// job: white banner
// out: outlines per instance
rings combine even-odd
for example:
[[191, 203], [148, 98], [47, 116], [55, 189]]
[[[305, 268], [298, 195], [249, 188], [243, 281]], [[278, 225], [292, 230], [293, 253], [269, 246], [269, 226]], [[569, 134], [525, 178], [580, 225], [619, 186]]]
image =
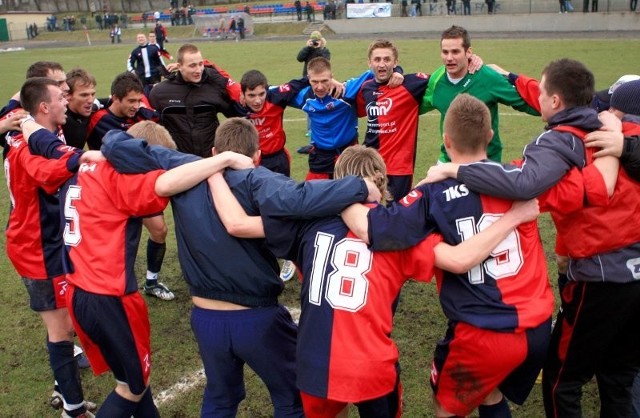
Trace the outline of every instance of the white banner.
[[347, 3], [347, 18], [361, 18], [384, 17], [391, 17], [391, 3]]

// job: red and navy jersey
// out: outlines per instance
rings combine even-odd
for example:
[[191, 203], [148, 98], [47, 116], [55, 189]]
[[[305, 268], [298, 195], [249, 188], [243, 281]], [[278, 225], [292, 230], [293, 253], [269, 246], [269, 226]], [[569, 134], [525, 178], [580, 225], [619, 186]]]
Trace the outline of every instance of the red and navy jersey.
[[133, 118], [123, 118], [115, 115], [108, 108], [104, 108], [92, 114], [87, 129], [87, 143], [90, 150], [99, 150], [102, 144], [102, 139], [109, 130], [115, 129], [125, 131], [135, 123], [146, 120], [150, 120], [155, 122], [159, 122], [159, 114], [155, 111], [149, 108], [141, 107]]
[[418, 109], [428, 85], [429, 75], [422, 73], [406, 74], [402, 86], [393, 89], [374, 80], [369, 80], [363, 84], [357, 98], [357, 106], [358, 116], [367, 116], [367, 129], [364, 145], [378, 149], [386, 164], [388, 174], [400, 176], [413, 174], [415, 160], [418, 124]]
[[[480, 328], [512, 332], [536, 327], [551, 316], [554, 305], [548, 278], [545, 258], [536, 222], [529, 222], [519, 226], [497, 246], [485, 261], [464, 274], [458, 275], [447, 272], [437, 276], [440, 299], [443, 310], [448, 319], [468, 323]], [[487, 228], [501, 217], [511, 206], [512, 202], [471, 192], [465, 185], [455, 180], [449, 179], [439, 183], [420, 186], [388, 208], [378, 207], [371, 210], [369, 216], [369, 235], [373, 250], [392, 249], [413, 245], [434, 229], [441, 233], [445, 242], [455, 245]]]
[[283, 117], [286, 107], [292, 103], [295, 97], [301, 89], [308, 86], [308, 80], [293, 80], [283, 85], [269, 87], [263, 109], [257, 114], [247, 107], [239, 104], [240, 99], [239, 94], [235, 95], [233, 91], [229, 90], [232, 99], [235, 103], [235, 109], [240, 116], [250, 120], [257, 130], [259, 135], [259, 146], [263, 156], [268, 156], [282, 151], [286, 142], [286, 135], [283, 126]]
[[43, 156], [33, 154], [21, 134], [8, 138], [8, 151], [4, 164], [11, 205], [10, 214], [6, 230], [6, 248], [8, 256], [20, 276], [34, 279], [45, 279], [55, 277], [64, 273], [62, 264], [63, 246], [59, 211], [58, 190], [61, 185], [72, 176], [78, 165], [80, 150], [65, 145], [52, 133], [43, 129], [31, 135], [31, 142], [40, 151], [47, 149]]
[[391, 392], [396, 384], [398, 351], [391, 337], [392, 325], [392, 305], [405, 281], [411, 278], [422, 281], [430, 281], [434, 273], [434, 257], [433, 248], [442, 238], [432, 235], [413, 248], [392, 252], [371, 252], [365, 243], [350, 233], [338, 216], [307, 222], [296, 222], [263, 217], [268, 246], [278, 257], [294, 260], [303, 273], [301, 293], [301, 314], [298, 331], [297, 352], [297, 386], [301, 391], [319, 397], [344, 402], [357, 402], [382, 396]]
[[168, 203], [168, 198], [160, 197], [155, 193], [155, 179], [165, 171], [158, 170], [143, 174], [134, 174], [128, 175], [118, 174], [108, 162], [81, 164], [76, 176], [71, 179], [60, 192], [63, 205], [64, 228], [63, 237], [69, 262], [67, 279], [71, 284], [88, 292], [105, 295], [121, 296], [138, 291], [134, 267], [141, 234], [142, 217], [152, 215], [163, 211]]

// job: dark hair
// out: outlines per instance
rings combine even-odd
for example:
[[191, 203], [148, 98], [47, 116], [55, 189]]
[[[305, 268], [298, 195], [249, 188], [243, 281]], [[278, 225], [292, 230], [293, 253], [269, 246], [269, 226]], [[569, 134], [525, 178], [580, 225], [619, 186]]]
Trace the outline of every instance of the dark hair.
[[591, 72], [585, 65], [578, 61], [566, 58], [550, 62], [541, 73], [545, 79], [545, 87], [547, 94], [551, 95], [556, 94], [561, 97], [564, 104], [567, 108], [582, 106], [589, 106], [593, 98], [595, 91], [595, 83], [594, 76]]
[[226, 151], [233, 151], [251, 157], [253, 157], [258, 149], [258, 132], [252, 123], [245, 118], [228, 118], [217, 128], [215, 136], [215, 144], [216, 152], [219, 153]]
[[112, 98], [123, 99], [128, 93], [132, 91], [140, 93], [143, 93], [143, 86], [140, 80], [137, 75], [128, 72], [124, 72], [116, 76], [111, 86], [111, 92]]
[[266, 76], [261, 72], [257, 70], [249, 70], [242, 76], [240, 84], [241, 84], [241, 90], [244, 94], [247, 90], [252, 90], [257, 87], [262, 86], [266, 89], [268, 86], [268, 82]]
[[96, 79], [86, 71], [80, 68], [74, 68], [66, 74], [66, 81], [70, 89], [69, 92], [70, 94], [74, 92], [76, 85], [81, 86], [79, 85], [92, 86], [96, 86]]
[[46, 61], [39, 61], [34, 63], [27, 69], [26, 76], [27, 79], [35, 77], [47, 77], [49, 72], [58, 70], [64, 72], [62, 65], [56, 62]]
[[37, 114], [40, 103], [45, 102], [50, 102], [51, 98], [48, 86], [58, 86], [58, 82], [45, 77], [30, 77], [23, 85], [20, 91], [20, 99], [22, 108], [24, 109], [33, 115]]
[[452, 25], [451, 27], [443, 31], [441, 35], [441, 41], [444, 39], [454, 39], [461, 38], [463, 42], [462, 41], [462, 45], [465, 51], [468, 50], [471, 45], [471, 40], [467, 30], [460, 26]]

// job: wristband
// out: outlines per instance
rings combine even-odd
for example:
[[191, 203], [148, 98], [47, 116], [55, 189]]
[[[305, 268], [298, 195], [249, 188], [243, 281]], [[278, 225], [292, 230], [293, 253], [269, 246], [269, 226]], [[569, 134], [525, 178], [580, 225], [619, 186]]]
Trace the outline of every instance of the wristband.
[[28, 121], [33, 121], [35, 122], [34, 118], [30, 115], [29, 115], [21, 119], [19, 125], [22, 130], [22, 128], [24, 123]]

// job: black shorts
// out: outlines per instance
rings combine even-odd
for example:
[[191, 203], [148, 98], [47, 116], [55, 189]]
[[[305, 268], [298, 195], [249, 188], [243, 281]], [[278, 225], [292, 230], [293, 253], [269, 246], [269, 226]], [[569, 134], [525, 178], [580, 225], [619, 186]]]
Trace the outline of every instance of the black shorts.
[[267, 155], [262, 155], [260, 162], [260, 165], [274, 172], [282, 174], [290, 178], [291, 158], [289, 153], [284, 147], [283, 149], [275, 153]]
[[65, 294], [67, 287], [67, 283], [63, 276], [46, 279], [33, 279], [22, 277], [23, 284], [24, 283], [30, 298], [30, 308], [36, 312], [47, 311], [66, 308]]

